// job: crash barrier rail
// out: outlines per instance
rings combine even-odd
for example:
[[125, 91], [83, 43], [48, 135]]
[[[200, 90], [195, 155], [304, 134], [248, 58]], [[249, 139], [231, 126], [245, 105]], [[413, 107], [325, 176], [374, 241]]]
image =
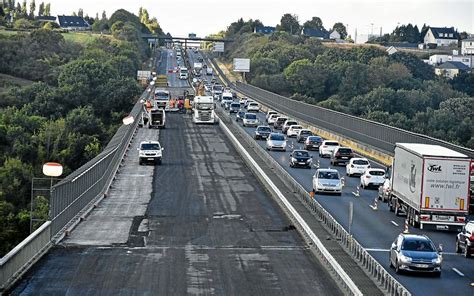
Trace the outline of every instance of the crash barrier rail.
[[[0, 293], [8, 288], [44, 254], [49, 250], [53, 243], [63, 236], [66, 230], [80, 221], [80, 216], [87, 209], [93, 208], [88, 206], [105, 196], [126, 152], [129, 148], [133, 136], [137, 128], [138, 116], [143, 110], [142, 102], [137, 102], [130, 113], [135, 119], [131, 125], [121, 125], [106, 147], [101, 153], [58, 183], [51, 188], [50, 211], [50, 220], [43, 224], [0, 260]], [[141, 99], [147, 96], [149, 92], [143, 92]]]
[[395, 143], [416, 143], [438, 145], [446, 147], [464, 154], [471, 158], [474, 158], [474, 150], [441, 140], [372, 121], [303, 102], [294, 100], [245, 83], [237, 82], [235, 84], [230, 81], [216, 63], [211, 57], [211, 61], [223, 79], [227, 84], [232, 86], [238, 91], [247, 96], [254, 98], [272, 108], [286, 114], [309, 123], [361, 143], [366, 144], [389, 155], [393, 155], [394, 151]]
[[[240, 133], [249, 146], [253, 148], [271, 167], [277, 171], [277, 175], [281, 177], [285, 184], [296, 193], [305, 206], [320, 220], [329, 232], [333, 234], [343, 247], [351, 256], [380, 286], [387, 294], [397, 296], [410, 296], [411, 294], [405, 287], [392, 276], [391, 276], [387, 270], [368, 253], [356, 239], [345, 230], [329, 212], [323, 208], [321, 204], [314, 199], [310, 195], [287, 171], [282, 168], [280, 164], [263, 149], [260, 145], [256, 144], [254, 139], [244, 131]], [[319, 248], [318, 252], [323, 255], [319, 257], [325, 258], [322, 250]], [[240, 126], [231, 120], [233, 125], [236, 125], [240, 130]], [[326, 263], [330, 264], [326, 258]]]

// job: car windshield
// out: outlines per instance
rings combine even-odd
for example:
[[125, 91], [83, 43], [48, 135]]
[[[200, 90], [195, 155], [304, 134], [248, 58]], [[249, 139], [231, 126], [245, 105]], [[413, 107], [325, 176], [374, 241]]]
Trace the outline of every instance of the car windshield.
[[322, 142], [322, 139], [319, 137], [315, 137], [311, 136], [313, 137], [308, 137], [308, 141], [313, 142]]
[[243, 116], [245, 113], [246, 112], [239, 111], [238, 114], [239, 116]]
[[356, 160], [355, 161], [354, 159], [353, 164], [360, 165], [367, 165], [370, 163], [366, 160], [360, 159]]
[[214, 85], [213, 88], [213, 90], [221, 91], [222, 90], [222, 86], [218, 85]]
[[160, 145], [156, 143], [145, 143], [147, 144], [142, 144], [141, 146], [141, 150], [158, 150], [160, 149]]
[[285, 118], [278, 118], [277, 121], [279, 122], [283, 122], [287, 119]]
[[369, 171], [369, 174], [373, 176], [384, 176], [385, 174], [385, 172], [381, 171]]
[[277, 135], [272, 135], [270, 139], [273, 140], [279, 141], [283, 141], [284, 140], [284, 136], [279, 134], [275, 134]]
[[302, 135], [312, 134], [311, 133], [311, 131], [305, 130], [303, 130], [299, 133]]
[[309, 153], [306, 151], [294, 151], [294, 156], [297, 157], [309, 157]]
[[238, 103], [233, 103], [232, 102], [231, 107], [236, 108], [240, 108], [240, 104]]
[[268, 127], [260, 127], [256, 129], [259, 131], [262, 132], [271, 132], [271, 129]]
[[340, 144], [337, 142], [326, 142], [325, 145], [330, 146], [337, 146]]
[[348, 148], [342, 148], [338, 150], [338, 152], [343, 153], [352, 153], [352, 150]]
[[287, 121], [286, 125], [288, 126], [295, 125], [298, 123], [295, 121]]
[[338, 180], [339, 178], [338, 174], [337, 172], [327, 171], [326, 171], [319, 172], [318, 177], [320, 179]]
[[258, 117], [254, 114], [246, 114], [245, 117], [247, 119], [255, 119]]
[[429, 240], [425, 239], [405, 239], [403, 243], [401, 248], [402, 250], [411, 251], [434, 252], [435, 251], [432, 244]]

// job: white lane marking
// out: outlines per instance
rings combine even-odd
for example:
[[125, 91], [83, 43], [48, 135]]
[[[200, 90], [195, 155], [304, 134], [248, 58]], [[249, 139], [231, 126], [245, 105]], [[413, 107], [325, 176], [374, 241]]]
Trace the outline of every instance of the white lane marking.
[[456, 268], [453, 267], [452, 270], [458, 274], [459, 276], [464, 277], [465, 275], [460, 271]]
[[399, 227], [399, 223], [398, 225], [395, 221], [392, 220], [391, 222], [394, 226]]

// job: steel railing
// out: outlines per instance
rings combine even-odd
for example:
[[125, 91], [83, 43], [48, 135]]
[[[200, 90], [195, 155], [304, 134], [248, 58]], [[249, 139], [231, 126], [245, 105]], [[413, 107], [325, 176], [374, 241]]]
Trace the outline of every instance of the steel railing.
[[[136, 119], [129, 125], [121, 125], [106, 147], [101, 153], [52, 187], [50, 203], [50, 220], [45, 223], [0, 260], [0, 293], [6, 289], [46, 252], [58, 238], [64, 235], [66, 229], [80, 221], [80, 215], [90, 208], [93, 203], [104, 197], [119, 167], [135, 133], [139, 122], [138, 118], [143, 109], [143, 105], [139, 100], [134, 106], [130, 114]], [[139, 99], [146, 98], [150, 94], [145, 91]]]
[[228, 84], [244, 95], [251, 97], [276, 110], [291, 116], [345, 137], [360, 143], [368, 145], [389, 155], [393, 155], [394, 151], [395, 143], [415, 143], [439, 145], [446, 147], [464, 154], [471, 158], [474, 158], [474, 150], [431, 137], [357, 117], [288, 98], [268, 91], [251, 85], [239, 82], [233, 83], [229, 80], [217, 64], [213, 58], [209, 59], [223, 80]]

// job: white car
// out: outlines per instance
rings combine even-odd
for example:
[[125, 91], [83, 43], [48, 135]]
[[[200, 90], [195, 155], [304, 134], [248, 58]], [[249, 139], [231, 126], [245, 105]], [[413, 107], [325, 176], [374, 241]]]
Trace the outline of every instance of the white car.
[[256, 114], [250, 113], [245, 113], [245, 114], [243, 118], [243, 126], [245, 127], [250, 126], [254, 126], [254, 127], [258, 126], [259, 122], [259, 121]]
[[341, 196], [342, 191], [342, 187], [343, 187], [341, 179], [337, 170], [333, 169], [318, 169], [314, 175], [312, 181], [312, 187], [314, 193], [334, 193]]
[[357, 174], [361, 175], [365, 173], [366, 170], [370, 168], [370, 164], [368, 160], [365, 158], [353, 158], [347, 163], [346, 168], [346, 174], [347, 176], [351, 176]]
[[291, 125], [298, 125], [298, 122], [294, 120], [290, 119], [289, 119], [285, 121], [282, 127], [282, 131], [285, 135], [287, 132], [287, 131]]
[[267, 111], [266, 118], [267, 123], [268, 122], [268, 118], [269, 119], [271, 115], [273, 115], [277, 114], [277, 112], [272, 110], [268, 110], [270, 111]]
[[252, 102], [248, 104], [247, 109], [248, 112], [259, 112], [260, 108], [260, 105], [259, 104], [255, 102]]
[[290, 137], [297, 137], [299, 131], [303, 129], [304, 128], [300, 125], [293, 125], [289, 127], [287, 131], [287, 136]]
[[266, 149], [269, 150], [279, 150], [286, 151], [287, 143], [287, 142], [284, 135], [280, 133], [271, 133], [268, 137], [266, 143]]
[[280, 115], [278, 114], [274, 114], [270, 115], [270, 116], [267, 121], [269, 125], [274, 125], [274, 124], [276, 121], [279, 116], [280, 118]]
[[320, 145], [319, 150], [319, 156], [322, 157], [327, 157], [331, 156], [331, 155], [336, 148], [337, 147], [341, 146], [340, 145], [338, 141], [326, 140]]
[[361, 175], [360, 180], [360, 185], [362, 188], [366, 188], [371, 186], [375, 186], [377, 187], [381, 185], [385, 182], [386, 177], [385, 170], [381, 169], [372, 168], [368, 169], [367, 169], [363, 175]]
[[141, 165], [145, 163], [150, 163], [148, 162], [156, 163], [161, 166], [162, 160], [162, 151], [165, 150], [163, 149], [158, 141], [142, 141], [137, 149], [139, 153], [139, 165]]

